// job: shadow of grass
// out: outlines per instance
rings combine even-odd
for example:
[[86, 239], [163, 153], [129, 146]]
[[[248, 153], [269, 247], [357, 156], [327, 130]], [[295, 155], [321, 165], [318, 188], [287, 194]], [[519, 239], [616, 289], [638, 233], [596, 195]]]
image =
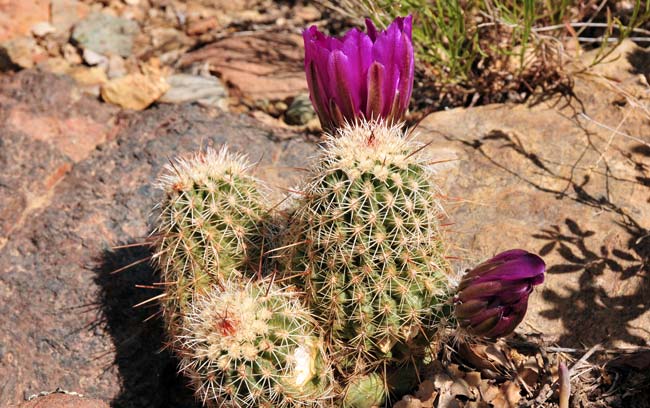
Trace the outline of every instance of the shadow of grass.
[[[548, 270], [549, 274], [564, 274], [578, 272], [578, 289], [567, 289], [565, 295], [545, 288], [542, 293], [543, 298], [552, 306], [541, 314], [548, 319], [562, 319], [565, 331], [558, 342], [562, 344], [574, 344], [576, 334], [587, 333], [606, 342], [616, 340], [639, 346], [646, 346], [650, 336], [650, 328], [636, 327], [631, 323], [648, 310], [650, 295], [650, 234], [628, 225], [622, 225], [629, 235], [622, 247], [611, 247], [604, 243], [598, 244], [588, 239], [596, 234], [592, 231], [584, 229], [571, 219], [567, 218], [564, 225], [553, 225], [532, 237], [546, 241], [540, 251], [541, 256], [557, 251], [565, 262], [551, 266]], [[613, 271], [616, 275], [615, 291], [605, 291], [599, 282], [606, 270]], [[624, 285], [627, 280], [635, 280], [630, 291], [630, 285]], [[644, 331], [644, 336], [637, 334]], [[623, 290], [623, 285], [629, 288]]]
[[628, 55], [628, 62], [633, 66], [632, 73], [637, 74], [645, 75], [650, 80], [650, 49], [644, 49], [638, 48]]

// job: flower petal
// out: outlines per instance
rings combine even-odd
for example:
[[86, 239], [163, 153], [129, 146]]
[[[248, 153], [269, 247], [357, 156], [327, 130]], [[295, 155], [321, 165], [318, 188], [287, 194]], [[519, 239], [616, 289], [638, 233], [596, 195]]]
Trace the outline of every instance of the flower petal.
[[371, 19], [367, 18], [366, 17], [365, 22], [369, 38], [374, 42], [376, 41], [377, 37], [377, 30], [374, 24]]
[[316, 65], [315, 61], [310, 61], [309, 66], [306, 70], [307, 80], [310, 93], [310, 99], [319, 118], [324, 129], [325, 128], [330, 128], [331, 116], [329, 108], [329, 104], [327, 94], [316, 70]]
[[385, 74], [384, 66], [378, 62], [373, 62], [367, 74], [367, 102], [365, 112], [366, 118], [373, 119], [381, 117], [381, 112], [384, 104], [383, 99], [383, 91], [384, 72]]
[[373, 59], [383, 65], [385, 69], [384, 78], [382, 89], [383, 99], [383, 104], [381, 112], [381, 116], [386, 116], [389, 112], [393, 102], [399, 79], [399, 71], [396, 65], [396, 55], [403, 53], [397, 48], [401, 46], [398, 40], [399, 32], [392, 23], [388, 30], [381, 32], [378, 37], [373, 46]]
[[483, 310], [487, 307], [488, 303], [487, 301], [474, 299], [463, 303], [456, 305], [456, 317], [460, 319], [464, 318], [468, 318]]
[[357, 30], [351, 30], [345, 37], [343, 43], [342, 51], [348, 58], [347, 72], [350, 83], [349, 85], [353, 102], [355, 115], [364, 115], [365, 109], [367, 98], [367, 84], [366, 75], [372, 61], [372, 42], [368, 35]]
[[484, 336], [488, 338], [495, 338], [502, 337], [513, 332], [514, 330], [521, 322], [523, 320], [524, 314], [516, 315], [504, 316], [489, 330], [484, 333]]
[[497, 325], [501, 319], [501, 311], [498, 309], [487, 309], [469, 320], [469, 328], [471, 332], [477, 335], [484, 335], [487, 333], [491, 332], [493, 328]]
[[349, 58], [341, 50], [335, 50], [330, 54], [328, 64], [328, 74], [330, 79], [329, 88], [331, 97], [335, 102], [346, 120], [353, 121], [358, 111], [358, 98], [354, 97], [355, 93], [355, 89], [358, 89], [358, 83], [354, 84], [354, 70], [350, 68]]
[[490, 281], [470, 285], [464, 289], [460, 290], [458, 297], [461, 302], [465, 302], [474, 299], [482, 299], [497, 295], [501, 291], [503, 287], [502, 283], [497, 281]]
[[476, 281], [499, 280], [499, 279], [508, 280], [517, 280], [533, 278], [537, 280], [542, 279], [539, 283], [543, 282], [543, 275], [546, 267], [544, 262], [538, 255], [527, 253], [515, 259], [511, 259], [502, 263], [496, 265], [488, 271], [476, 278]]
[[402, 114], [407, 111], [409, 104], [413, 88], [414, 74], [414, 52], [411, 41], [410, 36], [402, 35], [404, 54], [398, 61], [400, 62], [399, 69], [400, 77], [397, 91], [400, 104], [399, 104]]

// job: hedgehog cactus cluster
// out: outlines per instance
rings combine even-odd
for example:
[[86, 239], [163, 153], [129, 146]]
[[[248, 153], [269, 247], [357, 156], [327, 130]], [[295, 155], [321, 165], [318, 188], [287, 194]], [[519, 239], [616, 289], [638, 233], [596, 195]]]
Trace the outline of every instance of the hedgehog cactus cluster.
[[165, 294], [161, 303], [171, 347], [181, 361], [181, 371], [192, 380], [197, 396], [207, 406], [256, 407], [300, 407], [317, 406], [328, 397], [332, 383], [321, 337], [315, 326], [312, 316], [296, 297], [261, 277], [262, 254], [269, 212], [263, 202], [261, 185], [248, 171], [250, 166], [242, 156], [234, 155], [225, 148], [218, 151], [210, 150], [186, 160], [180, 159], [169, 165], [159, 184], [166, 193], [160, 205], [160, 216], [156, 234], [156, 258], [161, 272]]
[[231, 153], [224, 147], [170, 163], [159, 184], [165, 194], [158, 208], [160, 216], [155, 234], [155, 256], [162, 278], [161, 304], [170, 346], [180, 361], [180, 371], [191, 380], [197, 396], [208, 407], [306, 407], [335, 406], [366, 408], [388, 404], [392, 398], [413, 388], [423, 365], [434, 358], [444, 336], [455, 329], [473, 335], [493, 338], [509, 334], [523, 318], [531, 289], [543, 280], [544, 262], [537, 256], [520, 250], [507, 252], [477, 266], [456, 287], [441, 224], [444, 215], [431, 166], [420, 145], [410, 140], [401, 122], [407, 108], [413, 81], [413, 48], [411, 42], [411, 17], [398, 19], [382, 33], [368, 22], [368, 35], [354, 29], [341, 40], [321, 34], [314, 26], [305, 32], [306, 68], [312, 101], [326, 132], [324, 148], [302, 184], [282, 208], [268, 201], [268, 190], [253, 175], [245, 158]]

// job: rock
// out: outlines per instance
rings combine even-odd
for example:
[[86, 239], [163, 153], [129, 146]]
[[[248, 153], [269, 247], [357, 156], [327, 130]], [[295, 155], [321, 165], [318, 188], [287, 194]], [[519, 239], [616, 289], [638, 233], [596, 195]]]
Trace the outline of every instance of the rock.
[[[649, 99], [650, 85], [647, 84], [650, 80], [650, 50], [640, 47], [630, 40], [626, 39], [617, 47], [603, 61], [591, 68], [590, 73], [594, 74], [600, 78], [602, 82], [620, 90], [618, 95], [619, 103], [627, 98], [645, 100]], [[594, 61], [598, 55], [598, 48], [587, 52], [582, 55], [581, 60], [584, 66], [590, 66]]]
[[92, 67], [78, 66], [69, 70], [67, 73], [69, 75], [79, 84], [83, 86], [87, 86], [102, 85], [108, 81], [108, 78], [105, 71], [100, 67]]
[[194, 41], [187, 36], [184, 32], [170, 27], [156, 27], [147, 29], [147, 33], [150, 39], [151, 45], [156, 53], [170, 52], [179, 49], [185, 50], [194, 44]]
[[65, 60], [71, 65], [76, 65], [81, 64], [83, 60], [78, 51], [72, 44], [67, 43], [62, 46], [62, 53]]
[[254, 110], [250, 112], [251, 116], [261, 123], [267, 126], [275, 128], [288, 128], [287, 124], [281, 120], [277, 118], [272, 116], [266, 112], [258, 110]]
[[50, 21], [59, 33], [68, 33], [71, 28], [78, 22], [87, 16], [89, 9], [87, 5], [76, 0], [51, 0], [50, 10], [51, 14]]
[[62, 75], [67, 73], [71, 68], [69, 63], [62, 57], [52, 57], [54, 58], [49, 58], [44, 61], [38, 64], [38, 68], [46, 72]]
[[20, 404], [17, 408], [109, 408], [109, 405], [104, 401], [97, 399], [90, 399], [75, 395], [57, 392], [35, 398]]
[[[36, 83], [31, 82], [33, 76], [23, 75], [12, 83], [5, 79], [0, 85], [5, 88], [5, 95], [13, 90], [8, 84], [20, 84], [22, 92], [41, 93], [42, 99], [38, 105], [41, 109], [35, 109], [22, 101], [0, 97], [0, 119], [5, 127], [3, 132], [9, 134], [18, 133], [22, 137], [48, 147], [45, 151], [57, 151], [56, 156], [61, 156], [66, 159], [54, 165], [55, 169], [66, 163], [78, 162], [89, 156], [97, 146], [108, 139], [112, 128], [107, 113], [115, 112], [115, 107], [98, 108], [104, 105], [92, 98], [82, 97], [76, 88], [72, 87], [72, 79], [65, 80], [52, 75], [41, 74], [42, 79]], [[65, 111], [66, 117], [58, 117], [48, 112]], [[45, 181], [57, 171], [53, 169], [51, 173], [42, 177]], [[21, 152], [17, 151], [13, 154], [22, 157], [29, 152]]]
[[21, 68], [32, 68], [39, 62], [47, 58], [47, 54], [36, 42], [32, 37], [19, 37], [8, 41], [0, 45], [0, 49], [4, 55], [0, 56], [0, 60], [4, 59], [4, 61], [0, 61], [0, 65], [3, 70], [10, 68], [12, 64]]
[[133, 21], [101, 13], [93, 13], [83, 20], [76, 24], [73, 30], [72, 37], [74, 42], [84, 49], [89, 49], [100, 54], [115, 54], [124, 57], [130, 56], [132, 52], [134, 36], [138, 34], [139, 30], [138, 24]]
[[227, 91], [217, 78], [183, 74], [175, 74], [166, 79], [171, 88], [160, 98], [159, 102], [170, 103], [176, 103], [197, 102], [203, 105], [208, 106], [216, 107], [225, 111], [228, 106], [227, 100], [228, 96]]
[[220, 10], [223, 14], [248, 10], [254, 8], [259, 5], [259, 0], [199, 0], [195, 2], [199, 6], [206, 6], [214, 9], [215, 10]]
[[[259, 162], [254, 171], [270, 185], [291, 186], [298, 182], [299, 172], [287, 168], [305, 166], [305, 158], [316, 154], [316, 146], [303, 142], [302, 135], [266, 128], [250, 118], [228, 114], [213, 116], [197, 105], [161, 105], [143, 112], [124, 112], [79, 94], [72, 81], [65, 78], [24, 71], [0, 80], [0, 160], [4, 171], [0, 173], [0, 201], [19, 211], [9, 213], [11, 229], [0, 252], [0, 407], [12, 406], [27, 396], [58, 387], [113, 402], [116, 407], [175, 407], [198, 408], [184, 378], [177, 378], [177, 363], [163, 347], [163, 332], [157, 319], [145, 320], [157, 309], [132, 306], [157, 294], [156, 290], [136, 288], [136, 284], [147, 284], [157, 280], [150, 264], [141, 260], [151, 255], [146, 247], [136, 246], [112, 249], [115, 245], [141, 242], [151, 230], [150, 212], [161, 193], [152, 186], [170, 157], [189, 154], [207, 146], [219, 147], [226, 142], [236, 151], [248, 154], [252, 162]], [[80, 161], [73, 162], [60, 152], [56, 142], [36, 139], [36, 127], [27, 132], [27, 119], [49, 117], [52, 124], [85, 118], [104, 127], [116, 122], [112, 135]], [[55, 186], [48, 189], [42, 182], [65, 162], [69, 171], [61, 171]], [[23, 125], [10, 127], [6, 119], [17, 108], [25, 111]], [[30, 197], [27, 202], [38, 201], [41, 205], [22, 216], [25, 204], [14, 197]], [[120, 273], [110, 273], [139, 259], [141, 263]], [[97, 131], [88, 127], [82, 135], [92, 138]], [[280, 200], [277, 193], [268, 200]]]
[[216, 16], [212, 16], [212, 17], [202, 20], [195, 21], [188, 25], [186, 32], [189, 35], [200, 35], [215, 29], [220, 28], [220, 22]]
[[216, 73], [226, 83], [237, 89], [242, 95], [255, 101], [263, 99], [278, 100], [293, 96], [307, 91], [307, 84], [303, 70], [302, 49], [302, 39], [299, 35], [279, 33], [256, 33], [251, 35], [234, 37], [221, 40], [186, 55], [180, 61], [181, 67], [188, 67], [194, 64], [209, 64], [211, 71]]
[[[449, 237], [464, 259], [460, 264], [469, 267], [503, 250], [521, 248], [540, 253], [548, 265], [545, 283], [531, 296], [529, 311], [520, 331], [540, 333], [547, 342], [569, 347], [589, 347], [596, 344], [621, 347], [647, 345], [648, 340], [646, 328], [650, 327], [649, 288], [647, 281], [650, 277], [650, 134], [647, 130], [650, 117], [639, 107], [628, 105], [621, 107], [618, 89], [596, 79], [577, 77], [575, 88], [576, 99], [568, 102], [558, 99], [534, 105], [495, 105], [437, 112], [424, 119], [419, 128], [421, 141], [430, 143], [428, 150], [438, 172], [450, 219]], [[619, 62], [617, 86], [634, 79], [624, 57]]]
[[124, 76], [128, 73], [124, 59], [122, 57], [115, 55], [111, 55], [108, 59], [108, 65], [107, 72], [108, 78], [112, 79], [117, 78]]
[[[130, 5], [128, 5], [121, 10], [120, 15], [123, 18], [135, 21], [139, 23], [144, 23], [147, 16], [147, 11], [150, 10], [149, 6], [143, 6], [145, 7]], [[143, 26], [146, 27], [146, 24]]]
[[309, 94], [304, 93], [295, 97], [285, 114], [285, 120], [288, 124], [295, 125], [305, 125], [316, 118], [316, 113], [314, 110], [309, 97]]
[[104, 100], [127, 109], [142, 110], [146, 108], [158, 99], [169, 89], [169, 85], [163, 77], [156, 75], [144, 75], [139, 73], [129, 75], [111, 80], [101, 88], [101, 95]]
[[93, 66], [98, 65], [103, 67], [107, 67], [109, 62], [108, 58], [105, 56], [89, 49], [83, 49], [83, 59], [88, 65]]
[[49, 0], [36, 0], [22, 1], [6, 0], [0, 2], [0, 43], [18, 37], [28, 35], [34, 25], [40, 22], [49, 20]]
[[[110, 128], [110, 119], [104, 114], [116, 110], [95, 100], [82, 97], [69, 85], [73, 82], [53, 75], [40, 74], [41, 81], [33, 81], [34, 75], [25, 75], [21, 73], [11, 80], [5, 78], [0, 81], [0, 120], [2, 124], [0, 143], [0, 163], [8, 170], [0, 176], [0, 197], [8, 197], [0, 205], [0, 250], [13, 231], [28, 222], [30, 215], [49, 202], [52, 190], [72, 168], [72, 164], [86, 158], [98, 145], [108, 139]], [[41, 94], [39, 101], [25, 96]], [[65, 116], [53, 114], [55, 112], [65, 112]], [[0, 394], [0, 407], [5, 405]], [[0, 379], [6, 377], [0, 369]], [[0, 283], [0, 296], [4, 287]], [[0, 356], [0, 364], [4, 358]]]
[[56, 28], [48, 22], [38, 22], [31, 27], [31, 31], [34, 36], [39, 37], [44, 37], [48, 35], [49, 34], [56, 32]]

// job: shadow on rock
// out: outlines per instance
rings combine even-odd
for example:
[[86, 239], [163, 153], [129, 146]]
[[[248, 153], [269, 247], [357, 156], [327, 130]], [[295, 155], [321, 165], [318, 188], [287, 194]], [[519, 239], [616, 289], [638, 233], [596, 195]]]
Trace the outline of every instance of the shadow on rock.
[[[629, 235], [622, 247], [612, 247], [606, 243], [599, 243], [588, 239], [596, 232], [581, 228], [574, 220], [566, 219], [564, 225], [553, 225], [533, 237], [547, 241], [540, 251], [541, 256], [557, 251], [565, 262], [553, 265], [548, 270], [548, 274], [563, 274], [579, 272], [578, 289], [568, 289], [565, 295], [546, 288], [543, 292], [543, 297], [552, 307], [541, 314], [550, 319], [562, 319], [566, 331], [559, 341], [560, 345], [575, 343], [575, 333], [589, 333], [606, 341], [617, 340], [644, 347], [650, 334], [648, 328], [636, 327], [631, 323], [649, 309], [650, 289], [650, 232], [640, 229], [634, 225], [623, 225]], [[606, 291], [600, 284], [606, 269], [616, 274], [614, 287], [620, 290]], [[645, 332], [643, 336], [638, 334], [639, 330]], [[633, 281], [629, 286], [626, 281]]]
[[635, 74], [641, 74], [646, 76], [646, 78], [650, 79], [650, 50], [646, 49], [638, 48], [628, 55], [628, 60], [633, 68], [632, 72]]
[[136, 285], [149, 286], [157, 280], [154, 270], [149, 261], [150, 251], [149, 246], [127, 246], [111, 251], [105, 251], [96, 269], [96, 282], [101, 289], [101, 307], [104, 324], [113, 341], [115, 358], [113, 362], [119, 371], [122, 389], [111, 405], [116, 408], [198, 407], [190, 391], [186, 386], [186, 380], [177, 374], [177, 362], [168, 350], [164, 350], [164, 335], [161, 321], [157, 316], [151, 317], [159, 311], [159, 304], [154, 301], [139, 307], [133, 306], [160, 294], [160, 290], [136, 287]]

